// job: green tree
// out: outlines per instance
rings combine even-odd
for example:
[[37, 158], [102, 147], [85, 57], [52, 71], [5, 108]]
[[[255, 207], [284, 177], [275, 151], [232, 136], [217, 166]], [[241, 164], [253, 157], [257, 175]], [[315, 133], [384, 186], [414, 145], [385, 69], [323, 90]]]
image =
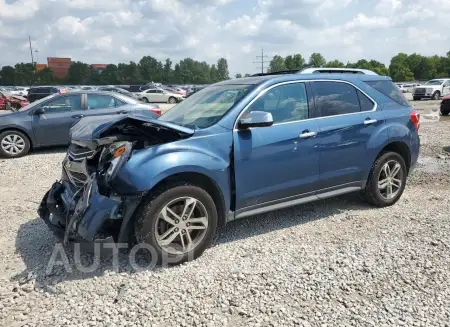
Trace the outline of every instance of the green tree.
[[326, 64], [326, 59], [319, 53], [312, 53], [309, 59], [308, 65], [311, 67], [324, 67]]
[[171, 83], [173, 80], [172, 61], [168, 58], [167, 58], [164, 65], [163, 70], [163, 76], [162, 81], [166, 83]]
[[8, 86], [19, 85], [16, 83], [16, 79], [15, 75], [16, 73], [14, 67], [10, 66], [3, 66], [0, 72], [0, 84], [3, 85], [10, 85]]
[[238, 73], [236, 75], [235, 73], [235, 78], [242, 78], [242, 74]]
[[326, 63], [324, 66], [324, 67], [333, 68], [344, 68], [345, 66], [346, 65], [342, 62], [336, 59], [336, 60], [331, 61]]
[[286, 66], [285, 63], [284, 58], [278, 55], [275, 55], [270, 62], [268, 71], [269, 73], [286, 70]]
[[81, 84], [87, 84], [91, 78], [91, 70], [89, 65], [85, 63], [78, 61], [74, 62], [72, 62], [68, 72], [68, 74], [65, 79], [68, 84], [72, 84], [76, 85]]
[[49, 68], [47, 67], [43, 69], [37, 72], [36, 71], [36, 76], [35, 80], [37, 85], [51, 85], [55, 83], [56, 79], [53, 74], [52, 70]]
[[218, 79], [221, 80], [225, 80], [229, 79], [229, 75], [228, 66], [227, 60], [224, 58], [220, 58], [217, 63], [217, 67]]
[[247, 73], [243, 76], [246, 77], [250, 77], [251, 75], [252, 74]]
[[293, 55], [288, 55], [288, 56], [284, 58], [284, 61], [286, 69], [291, 70], [302, 69], [305, 65], [305, 60], [301, 54], [295, 54]]

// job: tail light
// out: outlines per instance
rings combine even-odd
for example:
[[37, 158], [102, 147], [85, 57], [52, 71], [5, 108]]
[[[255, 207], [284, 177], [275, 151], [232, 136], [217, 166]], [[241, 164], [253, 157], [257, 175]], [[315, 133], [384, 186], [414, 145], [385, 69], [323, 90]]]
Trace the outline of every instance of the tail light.
[[416, 110], [412, 110], [410, 113], [410, 116], [413, 123], [416, 129], [419, 130], [420, 126], [420, 112], [419, 114]]
[[161, 114], [161, 109], [158, 107], [154, 107], [156, 108], [151, 108], [150, 111], [153, 111], [151, 112], [158, 114], [156, 115], [161, 115], [162, 113]]

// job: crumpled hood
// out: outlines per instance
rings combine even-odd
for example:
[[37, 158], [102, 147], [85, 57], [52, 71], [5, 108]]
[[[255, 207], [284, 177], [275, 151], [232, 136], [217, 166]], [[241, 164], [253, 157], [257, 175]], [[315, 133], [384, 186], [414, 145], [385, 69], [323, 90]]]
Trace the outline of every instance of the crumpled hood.
[[164, 139], [164, 141], [172, 141], [187, 137], [194, 134], [194, 130], [168, 122], [152, 118], [148, 116], [133, 114], [122, 114], [119, 115], [90, 116], [83, 118], [71, 128], [70, 133], [72, 141], [97, 141], [105, 137], [111, 136], [113, 132], [121, 134], [125, 134], [128, 129], [133, 128], [138, 129], [148, 135], [149, 139]]

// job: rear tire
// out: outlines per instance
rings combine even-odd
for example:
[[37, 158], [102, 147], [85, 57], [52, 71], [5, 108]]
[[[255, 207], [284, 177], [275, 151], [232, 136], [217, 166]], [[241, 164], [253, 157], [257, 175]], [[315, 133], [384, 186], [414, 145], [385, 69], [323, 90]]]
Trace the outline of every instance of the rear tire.
[[30, 142], [27, 136], [23, 133], [16, 130], [8, 130], [0, 133], [0, 156], [8, 158], [15, 158], [20, 157], [25, 155], [29, 152], [30, 148]]
[[381, 207], [391, 206], [399, 200], [405, 188], [407, 173], [406, 165], [402, 156], [395, 152], [386, 152], [377, 158], [373, 165], [368, 178], [364, 191], [362, 191], [362, 197], [369, 203], [376, 206]]
[[441, 108], [440, 112], [442, 116], [446, 116], [450, 113], [447, 111], [442, 111], [442, 110]]
[[[151, 258], [153, 263], [174, 265], [195, 259], [201, 255], [212, 243], [217, 231], [218, 221], [218, 213], [213, 199], [205, 190], [200, 187], [185, 181], [178, 181], [165, 184], [154, 191], [151, 197], [144, 201], [137, 212], [134, 227], [134, 237], [137, 243], [150, 246], [150, 253], [156, 257]], [[204, 214], [204, 219], [200, 221]]]
[[416, 101], [420, 101], [422, 98], [421, 97], [413, 96], [413, 100]]

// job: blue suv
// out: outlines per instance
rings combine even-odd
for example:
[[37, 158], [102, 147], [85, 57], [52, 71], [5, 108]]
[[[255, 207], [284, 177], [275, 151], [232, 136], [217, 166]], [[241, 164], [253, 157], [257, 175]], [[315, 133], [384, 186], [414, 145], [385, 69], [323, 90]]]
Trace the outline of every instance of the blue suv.
[[284, 74], [258, 76], [224, 81], [210, 86], [194, 94], [157, 119], [136, 115], [85, 117], [71, 129], [72, 142], [64, 161], [61, 180], [55, 183], [44, 197], [38, 211], [48, 226], [67, 241], [80, 237], [89, 242], [114, 242], [150, 245], [153, 258], [178, 263], [197, 257], [211, 244], [219, 227], [232, 220], [352, 192], [359, 192], [368, 203], [380, 207], [392, 205], [402, 196], [408, 174], [418, 159], [420, 143], [418, 134], [419, 116], [388, 77], [362, 74]]

